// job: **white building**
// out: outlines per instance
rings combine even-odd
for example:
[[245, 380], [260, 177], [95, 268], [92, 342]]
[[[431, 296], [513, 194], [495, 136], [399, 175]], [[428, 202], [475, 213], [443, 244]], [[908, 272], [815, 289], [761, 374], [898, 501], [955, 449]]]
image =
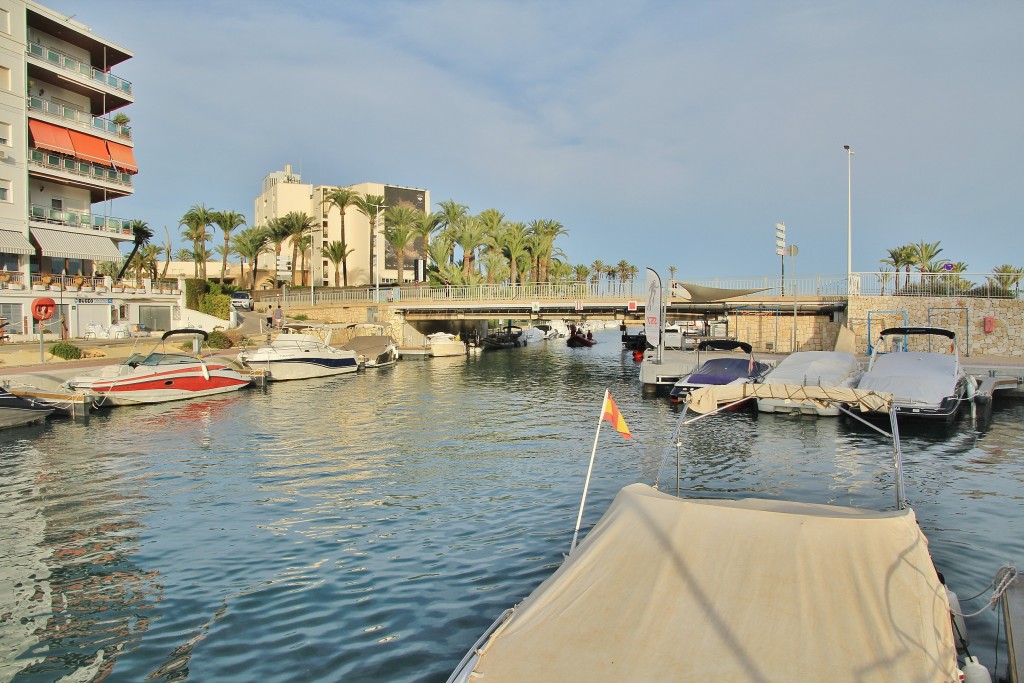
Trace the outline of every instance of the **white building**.
[[[286, 165], [283, 171], [272, 172], [264, 178], [260, 195], [255, 200], [253, 225], [265, 225], [272, 219], [282, 217], [290, 212], [304, 212], [315, 220], [316, 228], [313, 237], [317, 258], [312, 258], [313, 280], [318, 286], [334, 286], [334, 265], [321, 255], [320, 248], [341, 240], [341, 214], [336, 206], [324, 203], [324, 197], [338, 186], [317, 186], [303, 183], [299, 174], [293, 172], [291, 165]], [[370, 219], [355, 207], [350, 205], [345, 212], [345, 241], [352, 252], [347, 261], [348, 285], [370, 285], [375, 283], [374, 267], [371, 261], [371, 230]], [[384, 206], [404, 204], [424, 212], [431, 210], [429, 190], [377, 183], [361, 183], [346, 187], [363, 195], [384, 196]], [[379, 233], [377, 251], [381, 284], [391, 284], [397, 281], [397, 264], [395, 255]], [[404, 266], [403, 278], [407, 283], [415, 280], [414, 258], [423, 258], [421, 240], [417, 240], [407, 251]], [[290, 242], [286, 242], [281, 254], [290, 260], [292, 252]], [[383, 233], [383, 217], [378, 228]]]

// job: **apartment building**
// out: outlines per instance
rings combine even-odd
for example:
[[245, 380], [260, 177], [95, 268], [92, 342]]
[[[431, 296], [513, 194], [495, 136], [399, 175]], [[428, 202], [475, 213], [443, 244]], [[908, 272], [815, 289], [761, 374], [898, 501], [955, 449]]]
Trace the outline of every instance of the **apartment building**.
[[[255, 200], [253, 225], [265, 225], [271, 220], [293, 211], [305, 213], [316, 221], [312, 239], [316, 253], [315, 257], [307, 259], [305, 266], [307, 274], [301, 281], [309, 283], [308, 271], [312, 269], [312, 280], [318, 286], [334, 286], [334, 265], [320, 254], [332, 241], [341, 241], [341, 213], [336, 206], [324, 203], [324, 198], [339, 186], [314, 185], [302, 182], [301, 176], [288, 165], [282, 171], [271, 172], [264, 178], [260, 194]], [[352, 251], [347, 260], [348, 285], [372, 285], [377, 279], [373, 261], [379, 266], [379, 280], [381, 284], [394, 284], [397, 280], [397, 256], [383, 239], [383, 217], [377, 231], [377, 249], [371, 249], [372, 228], [370, 219], [355, 207], [346, 208], [344, 224], [346, 244]], [[383, 196], [385, 206], [407, 205], [420, 211], [428, 211], [431, 205], [429, 190], [379, 183], [360, 183], [346, 187], [364, 196]], [[403, 278], [407, 283], [416, 280], [415, 259], [424, 259], [422, 240], [418, 239], [406, 250]], [[290, 257], [292, 252], [290, 242], [282, 248], [282, 256]], [[281, 279], [289, 279], [281, 272]]]
[[[132, 84], [116, 74], [116, 67], [132, 57], [132, 52], [93, 33], [86, 25], [29, 0], [0, 0], [0, 317], [7, 321], [9, 330], [31, 326], [28, 308], [33, 292], [55, 282], [71, 291], [85, 290], [103, 261], [121, 261], [121, 245], [133, 241], [128, 218], [117, 216], [115, 199], [131, 195], [137, 168], [131, 129], [122, 109], [133, 103]], [[66, 316], [74, 298], [69, 298], [61, 313]]]

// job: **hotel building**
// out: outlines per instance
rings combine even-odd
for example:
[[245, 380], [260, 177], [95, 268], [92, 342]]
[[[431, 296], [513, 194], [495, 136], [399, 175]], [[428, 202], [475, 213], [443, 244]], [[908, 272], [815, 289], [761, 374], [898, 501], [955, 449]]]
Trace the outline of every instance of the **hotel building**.
[[[290, 212], [303, 212], [315, 220], [313, 239], [316, 253], [312, 261], [313, 282], [318, 286], [334, 286], [334, 265], [321, 255], [321, 248], [341, 239], [341, 213], [336, 206], [324, 203], [324, 197], [338, 186], [316, 186], [302, 183], [301, 177], [287, 164], [283, 171], [272, 172], [264, 178], [260, 195], [255, 200], [253, 225], [263, 225]], [[347, 257], [348, 285], [373, 285], [376, 281], [371, 255], [371, 220], [354, 206], [348, 206], [345, 215], [345, 240], [352, 253]], [[346, 187], [364, 196], [370, 195], [383, 196], [385, 207], [403, 204], [424, 212], [431, 206], [429, 190], [377, 183], [360, 183]], [[397, 260], [394, 252], [383, 239], [383, 215], [378, 226], [376, 254], [380, 269], [379, 280], [381, 284], [395, 284], [397, 280]], [[424, 259], [422, 240], [418, 238], [406, 250], [403, 277], [406, 283], [416, 281], [415, 259]], [[290, 261], [292, 252], [290, 242], [285, 242], [281, 255]], [[289, 280], [290, 274], [278, 273], [279, 279]], [[301, 281], [308, 284], [308, 276]], [[307, 257], [306, 268], [311, 267]]]

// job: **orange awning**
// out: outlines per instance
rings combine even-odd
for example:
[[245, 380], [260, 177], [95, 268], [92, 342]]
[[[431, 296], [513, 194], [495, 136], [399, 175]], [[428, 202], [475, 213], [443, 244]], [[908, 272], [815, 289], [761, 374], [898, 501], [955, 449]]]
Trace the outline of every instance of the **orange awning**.
[[102, 139], [74, 131], [66, 131], [70, 134], [74, 149], [74, 155], [83, 160], [107, 166], [113, 166], [106, 144]]
[[39, 148], [67, 154], [75, 154], [75, 149], [67, 129], [40, 121], [30, 119], [28, 123], [34, 144]]
[[109, 150], [110, 156], [116, 168], [122, 171], [133, 174], [138, 173], [138, 168], [134, 157], [132, 148], [115, 142], [107, 141], [107, 146]]

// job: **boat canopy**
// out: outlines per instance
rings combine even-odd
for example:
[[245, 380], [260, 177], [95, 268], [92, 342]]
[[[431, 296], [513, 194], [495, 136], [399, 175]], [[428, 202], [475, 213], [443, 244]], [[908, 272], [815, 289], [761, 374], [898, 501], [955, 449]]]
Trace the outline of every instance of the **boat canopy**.
[[196, 336], [201, 337], [204, 341], [208, 340], [209, 334], [205, 330], [193, 328], [182, 328], [180, 329], [174, 329], [165, 331], [161, 337], [162, 341], [174, 336]]
[[640, 483], [623, 488], [596, 526], [557, 571], [520, 604], [478, 652], [473, 672], [483, 681], [577, 680], [602, 681], [897, 681], [916, 683], [956, 680], [956, 655], [949, 622], [949, 605], [912, 510], [881, 512], [844, 507], [773, 500], [697, 500], [676, 498]]
[[729, 384], [725, 385], [703, 387], [691, 393], [687, 398], [688, 409], [698, 413], [708, 413], [713, 411], [720, 405], [732, 403], [748, 398], [790, 400], [794, 402], [809, 402], [822, 407], [827, 407], [838, 404], [847, 404], [851, 410], [858, 409], [863, 412], [888, 412], [893, 398], [892, 394], [879, 391], [870, 391], [845, 387], [831, 387], [773, 384]]
[[900, 335], [937, 335], [946, 337], [950, 339], [955, 339], [955, 332], [943, 328], [919, 326], [913, 327], [902, 327], [886, 328], [881, 332], [881, 336]]
[[925, 352], [899, 352], [876, 356], [868, 372], [861, 379], [857, 387], [865, 390], [890, 392], [901, 400], [915, 400], [930, 404], [940, 404], [945, 398], [955, 395], [957, 384], [960, 378], [960, 368], [956, 357], [948, 354]]
[[802, 351], [793, 353], [782, 360], [765, 378], [765, 383], [774, 384], [802, 384], [834, 386], [854, 376], [860, 368], [856, 357], [853, 353], [826, 351]]
[[698, 347], [698, 351], [715, 350], [730, 351], [739, 349], [748, 354], [752, 352], [752, 346], [748, 343], [739, 341], [722, 339], [707, 339], [699, 342]]

